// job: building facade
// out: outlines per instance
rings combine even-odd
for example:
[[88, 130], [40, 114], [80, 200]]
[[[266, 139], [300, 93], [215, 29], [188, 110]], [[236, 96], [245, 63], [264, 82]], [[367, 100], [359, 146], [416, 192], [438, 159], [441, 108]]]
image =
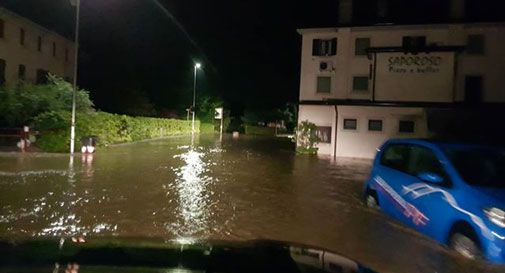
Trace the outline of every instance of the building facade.
[[505, 53], [502, 49], [505, 44], [505, 23], [455, 23], [451, 24], [411, 25], [383, 25], [310, 29], [297, 30], [302, 37], [302, 46], [299, 109], [299, 122], [307, 120], [316, 124], [322, 141], [318, 144], [319, 154], [363, 158], [373, 158], [377, 149], [387, 138], [408, 137], [429, 137], [427, 110], [434, 107], [452, 107], [458, 105], [470, 105], [505, 102], [505, 85], [502, 80], [505, 63]]
[[73, 77], [74, 61], [74, 43], [66, 38], [39, 25], [15, 13], [0, 7], [0, 85], [13, 86], [21, 81], [33, 83], [44, 83], [48, 72], [69, 80]]

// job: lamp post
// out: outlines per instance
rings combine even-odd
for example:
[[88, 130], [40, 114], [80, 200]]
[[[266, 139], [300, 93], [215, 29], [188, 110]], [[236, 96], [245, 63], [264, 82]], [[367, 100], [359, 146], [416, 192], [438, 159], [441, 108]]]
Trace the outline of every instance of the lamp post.
[[196, 88], [197, 74], [197, 70], [201, 68], [201, 63], [195, 63], [194, 68], [194, 79], [193, 94], [192, 113], [192, 135], [194, 135], [195, 131], [195, 115], [196, 97]]
[[70, 140], [70, 154], [73, 155], [75, 148], [75, 130], [76, 108], [76, 104], [77, 82], [78, 60], [79, 38], [79, 28], [80, 6], [80, 0], [70, 0], [70, 3], [76, 7], [75, 39], [74, 54], [74, 60], [73, 83], [72, 107], [71, 125]]

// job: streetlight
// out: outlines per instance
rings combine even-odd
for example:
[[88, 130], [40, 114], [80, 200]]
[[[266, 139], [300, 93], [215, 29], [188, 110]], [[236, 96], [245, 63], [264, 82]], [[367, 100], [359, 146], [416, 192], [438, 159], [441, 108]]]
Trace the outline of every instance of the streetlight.
[[73, 155], [75, 148], [75, 130], [76, 108], [76, 104], [77, 82], [78, 60], [79, 38], [79, 27], [80, 5], [80, 0], [70, 0], [70, 3], [74, 6], [76, 6], [75, 40], [74, 57], [73, 85], [72, 106], [71, 128], [70, 137], [70, 154]]
[[195, 115], [196, 97], [196, 88], [197, 74], [197, 70], [201, 68], [202, 64], [197, 62], [194, 66], [194, 83], [193, 94], [192, 113], [192, 135], [194, 135], [195, 131]]

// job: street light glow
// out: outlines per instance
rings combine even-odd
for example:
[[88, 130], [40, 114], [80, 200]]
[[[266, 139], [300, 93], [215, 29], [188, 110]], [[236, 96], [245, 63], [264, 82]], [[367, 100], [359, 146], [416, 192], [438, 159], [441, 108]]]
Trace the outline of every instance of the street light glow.
[[195, 67], [196, 69], [200, 69], [201, 67], [201, 63], [195, 63]]

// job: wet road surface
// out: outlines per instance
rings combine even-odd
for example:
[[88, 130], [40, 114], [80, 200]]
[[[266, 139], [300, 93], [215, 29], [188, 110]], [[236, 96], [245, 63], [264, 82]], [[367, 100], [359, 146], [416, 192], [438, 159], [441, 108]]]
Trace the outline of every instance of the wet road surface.
[[504, 267], [464, 260], [428, 239], [377, 212], [364, 208], [361, 199], [363, 183], [369, 173], [370, 161], [295, 156], [289, 141], [245, 137], [235, 140], [226, 137], [221, 143], [216, 136], [198, 136], [192, 147], [190, 138], [182, 137], [117, 146], [103, 149], [91, 157], [76, 156], [71, 167], [68, 155], [29, 154], [24, 155], [4, 153], [0, 155], [0, 236], [5, 239], [43, 236], [64, 236], [82, 234], [94, 236], [155, 237], [188, 240], [192, 238], [226, 240], [268, 239], [296, 242], [326, 248], [345, 255], [382, 272], [504, 272]]

